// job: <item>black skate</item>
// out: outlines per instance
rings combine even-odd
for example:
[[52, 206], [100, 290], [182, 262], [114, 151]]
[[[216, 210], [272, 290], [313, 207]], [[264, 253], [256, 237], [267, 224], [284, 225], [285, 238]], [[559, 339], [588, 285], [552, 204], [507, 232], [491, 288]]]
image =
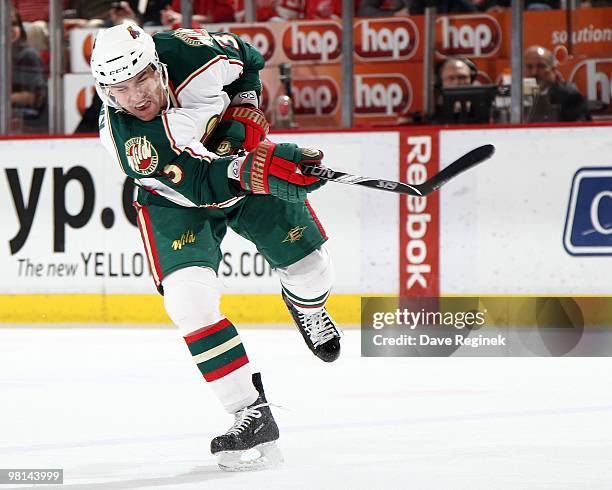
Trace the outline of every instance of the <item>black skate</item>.
[[340, 333], [334, 322], [325, 309], [312, 314], [305, 314], [297, 310], [283, 291], [282, 296], [298, 328], [310, 350], [319, 358], [326, 362], [333, 362], [340, 356]]
[[[253, 404], [240, 410], [235, 413], [235, 421], [232, 427], [223, 435], [215, 437], [211, 442], [211, 453], [217, 457], [219, 467], [226, 471], [243, 471], [256, 470], [278, 465], [284, 460], [275, 442], [279, 437], [279, 431], [264, 393], [259, 372], [253, 375], [253, 382], [259, 393], [259, 397]], [[260, 455], [250, 459], [244, 459], [243, 454], [250, 450], [254, 450]]]

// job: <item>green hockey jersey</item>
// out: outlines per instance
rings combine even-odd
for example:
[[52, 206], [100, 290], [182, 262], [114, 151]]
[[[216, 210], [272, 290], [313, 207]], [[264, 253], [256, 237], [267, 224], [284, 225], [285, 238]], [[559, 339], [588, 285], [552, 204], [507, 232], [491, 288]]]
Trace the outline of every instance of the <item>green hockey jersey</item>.
[[264, 66], [263, 57], [252, 47], [233, 34], [225, 33], [209, 33], [202, 29], [179, 29], [171, 32], [157, 34], [153, 36], [160, 61], [166, 65], [168, 71], [170, 108], [152, 121], [145, 122], [132, 115], [105, 105], [100, 113], [100, 140], [124, 173], [133, 179], [140, 188], [139, 203], [172, 206], [201, 207], [228, 207], [240, 200], [231, 189], [228, 179], [228, 167], [234, 158], [220, 158], [203, 146], [230, 103], [255, 102], [262, 89], [258, 73]]

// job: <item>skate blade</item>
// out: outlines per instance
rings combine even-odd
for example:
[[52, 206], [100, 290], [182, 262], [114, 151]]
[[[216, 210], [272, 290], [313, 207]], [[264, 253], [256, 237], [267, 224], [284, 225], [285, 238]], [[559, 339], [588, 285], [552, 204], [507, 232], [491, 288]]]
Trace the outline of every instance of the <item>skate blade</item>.
[[[217, 461], [220, 468], [224, 471], [232, 472], [247, 471], [254, 471], [273, 467], [283, 463], [283, 458], [281, 452], [274, 441], [261, 444], [247, 451], [224, 451], [217, 453]], [[248, 458], [249, 454], [253, 452], [259, 454], [254, 457]]]

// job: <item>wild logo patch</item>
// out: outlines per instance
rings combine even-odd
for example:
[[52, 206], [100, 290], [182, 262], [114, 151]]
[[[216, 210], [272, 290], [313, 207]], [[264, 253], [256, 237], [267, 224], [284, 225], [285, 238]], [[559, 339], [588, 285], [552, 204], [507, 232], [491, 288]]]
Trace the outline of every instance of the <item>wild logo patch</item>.
[[196, 236], [193, 230], [189, 230], [183, 233], [179, 239], [173, 240], [172, 245], [172, 250], [179, 250], [188, 244], [192, 244], [196, 242]]
[[157, 150], [155, 148], [146, 137], [135, 137], [128, 140], [125, 144], [125, 148], [127, 160], [130, 167], [133, 171], [140, 175], [146, 176], [151, 174], [156, 170], [159, 158]]
[[301, 226], [296, 226], [289, 230], [288, 234], [282, 242], [283, 243], [290, 242], [288, 243], [293, 243], [299, 241], [302, 237], [307, 226], [299, 227]]
[[201, 46], [206, 45], [211, 46], [213, 45], [213, 41], [211, 37], [207, 31], [203, 29], [179, 29], [174, 31], [173, 35], [184, 42], [190, 46]]

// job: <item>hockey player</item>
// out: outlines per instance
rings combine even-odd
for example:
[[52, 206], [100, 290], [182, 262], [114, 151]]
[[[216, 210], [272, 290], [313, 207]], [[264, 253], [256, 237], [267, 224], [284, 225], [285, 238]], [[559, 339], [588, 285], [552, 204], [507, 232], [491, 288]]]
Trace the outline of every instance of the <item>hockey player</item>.
[[[170, 318], [180, 329], [197, 366], [227, 411], [235, 415], [235, 423], [227, 433], [212, 440], [211, 450], [224, 468], [241, 469], [240, 452], [256, 447], [262, 456], [249, 466], [258, 467], [281, 459], [274, 443], [279, 434], [257, 373], [252, 376], [248, 358], [234, 325], [219, 312], [220, 289], [216, 275], [221, 258], [220, 244], [228, 226], [254, 244], [279, 274], [284, 299], [309, 348], [325, 362], [335, 360], [340, 353], [339, 332], [324, 308], [334, 278], [330, 258], [324, 244], [327, 237], [305, 196], [323, 184], [318, 179], [300, 174], [301, 163], [319, 164], [323, 156], [320, 151], [300, 148], [293, 144], [275, 144], [265, 140], [268, 129], [264, 116], [257, 108], [261, 85], [258, 74], [264, 63], [258, 52], [232, 34], [184, 29], [150, 36], [130, 22], [99, 32], [94, 45], [91, 62], [97, 90], [104, 103], [100, 118], [100, 139], [122, 171], [134, 180], [139, 189], [136, 205], [139, 227], [153, 277]], [[250, 153], [242, 156], [232, 155], [241, 147]]]

